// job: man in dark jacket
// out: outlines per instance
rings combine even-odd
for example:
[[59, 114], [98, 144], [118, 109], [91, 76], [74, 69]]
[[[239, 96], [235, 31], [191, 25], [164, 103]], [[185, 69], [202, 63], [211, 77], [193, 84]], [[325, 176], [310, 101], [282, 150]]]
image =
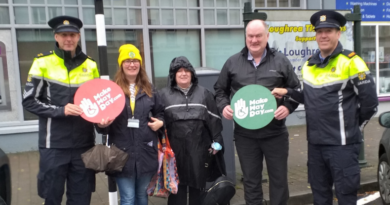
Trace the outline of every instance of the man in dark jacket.
[[74, 96], [77, 89], [80, 85], [99, 76], [96, 62], [83, 53], [78, 45], [80, 37], [79, 30], [82, 26], [82, 22], [77, 18], [66, 16], [61, 16], [51, 19], [48, 23], [54, 30], [54, 36], [57, 43], [53, 51], [38, 54], [31, 67], [23, 95], [23, 108], [39, 116], [39, 144], [40, 160], [38, 178], [38, 195], [45, 199], [45, 205], [60, 205], [64, 191], [66, 181], [67, 204], [78, 205], [90, 205], [91, 194], [95, 188], [95, 174], [93, 170], [86, 169], [81, 159], [81, 154], [93, 146], [95, 142], [94, 128], [92, 123], [86, 121], [79, 116], [83, 111], [79, 106], [74, 104]]
[[172, 60], [169, 72], [170, 85], [161, 91], [161, 96], [165, 106], [165, 113], [164, 117], [171, 146], [175, 154], [180, 183], [178, 193], [169, 195], [168, 205], [178, 205], [187, 204], [187, 185], [189, 188], [189, 205], [197, 205], [201, 204], [201, 190], [205, 188], [207, 178], [210, 170], [209, 164], [209, 149], [215, 153], [220, 161], [223, 160], [222, 152], [217, 152], [223, 147], [223, 141], [221, 133], [222, 129], [222, 122], [215, 103], [213, 94], [208, 90], [198, 84], [198, 80], [194, 69], [186, 57], [180, 56]]
[[[263, 159], [265, 157], [268, 170], [270, 185], [270, 200], [271, 204], [286, 205], [289, 197], [287, 178], [287, 162], [289, 145], [287, 129], [285, 125], [285, 118], [297, 108], [298, 104], [287, 100], [277, 100], [278, 109], [275, 112], [275, 118], [264, 128], [253, 130], [246, 129], [235, 123], [235, 127], [234, 134], [236, 147], [243, 173], [244, 181], [245, 200], [247, 205], [257, 205], [263, 202], [262, 182]], [[289, 60], [281, 53], [273, 49], [270, 49], [267, 42], [269, 35], [267, 26], [264, 21], [258, 20], [254, 20], [248, 23], [246, 30], [246, 47], [240, 52], [232, 56], [227, 60], [222, 69], [218, 80], [214, 86], [216, 93], [217, 106], [225, 118], [229, 120], [233, 119], [233, 111], [230, 106], [230, 99], [239, 89], [247, 85], [254, 84], [262, 85], [271, 90], [276, 87], [286, 87], [294, 89], [300, 89], [300, 83]]]

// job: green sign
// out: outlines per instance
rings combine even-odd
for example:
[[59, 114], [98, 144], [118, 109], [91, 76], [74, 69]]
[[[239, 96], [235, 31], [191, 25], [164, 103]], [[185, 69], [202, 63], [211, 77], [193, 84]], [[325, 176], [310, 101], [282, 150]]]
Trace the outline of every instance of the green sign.
[[247, 85], [236, 92], [231, 101], [231, 107], [233, 110], [233, 118], [237, 124], [247, 129], [253, 130], [262, 128], [267, 125], [273, 120], [274, 116], [277, 106], [275, 98], [268, 89], [263, 86], [257, 85]]

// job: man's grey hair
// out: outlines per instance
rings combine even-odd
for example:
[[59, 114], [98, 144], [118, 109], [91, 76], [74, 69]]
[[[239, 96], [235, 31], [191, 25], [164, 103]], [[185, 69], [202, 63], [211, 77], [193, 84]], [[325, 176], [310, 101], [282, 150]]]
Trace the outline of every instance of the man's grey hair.
[[249, 24], [253, 21], [260, 21], [264, 27], [265, 28], [265, 32], [267, 35], [269, 31], [269, 27], [267, 23], [263, 20], [257, 19], [253, 19], [255, 20], [250, 20], [252, 21], [248, 22], [246, 29], [245, 27], [245, 34], [247, 32], [247, 28]]

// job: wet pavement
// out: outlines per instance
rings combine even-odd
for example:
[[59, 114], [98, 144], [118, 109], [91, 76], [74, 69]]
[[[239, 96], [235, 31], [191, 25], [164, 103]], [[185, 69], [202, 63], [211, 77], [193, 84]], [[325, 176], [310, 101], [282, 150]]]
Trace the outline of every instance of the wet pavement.
[[[307, 181], [307, 153], [306, 126], [293, 126], [288, 128], [290, 136], [290, 142], [288, 166], [288, 175], [290, 195], [290, 199], [289, 204], [312, 204], [312, 199], [310, 186]], [[37, 179], [39, 154], [36, 150], [31, 152], [15, 153], [9, 155], [12, 177], [12, 205], [39, 205], [44, 204], [44, 200], [37, 195]], [[374, 117], [366, 127], [365, 132], [365, 158], [367, 162], [367, 166], [361, 169], [361, 179], [362, 187], [361, 192], [372, 191], [376, 190], [375, 183], [377, 179], [378, 149], [379, 141], [384, 130], [378, 123], [378, 119]], [[91, 205], [108, 205], [108, 194], [107, 177], [102, 173], [96, 174], [96, 192], [93, 193]], [[238, 205], [245, 204], [243, 185], [241, 182], [242, 173], [237, 155], [234, 158], [236, 166], [236, 177], [237, 181], [236, 188], [236, 194], [231, 201], [231, 205]], [[167, 200], [163, 198], [149, 197], [149, 205], [165, 205]], [[269, 187], [268, 182], [263, 183], [264, 198], [268, 201]], [[267, 179], [267, 172], [265, 162], [264, 165], [264, 178]], [[62, 203], [65, 204], [65, 196]]]

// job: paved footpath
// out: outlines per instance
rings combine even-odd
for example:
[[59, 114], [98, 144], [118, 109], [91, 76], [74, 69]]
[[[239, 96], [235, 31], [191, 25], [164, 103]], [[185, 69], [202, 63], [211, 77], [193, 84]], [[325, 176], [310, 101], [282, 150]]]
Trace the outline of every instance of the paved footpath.
[[[307, 165], [306, 167], [307, 155], [306, 126], [294, 126], [289, 128], [290, 137], [290, 145], [288, 166], [289, 170], [288, 174], [290, 194], [290, 199], [289, 204], [310, 204], [311, 200], [311, 192], [309, 184], [307, 182]], [[44, 200], [37, 196], [37, 179], [39, 155], [37, 151], [9, 154], [11, 164], [12, 182], [12, 205], [39, 205], [44, 204]], [[362, 184], [373, 184], [376, 180], [376, 174], [378, 159], [378, 145], [384, 129], [378, 123], [378, 118], [373, 118], [365, 129], [365, 156], [368, 163], [367, 167], [361, 169], [361, 180]], [[93, 194], [91, 204], [96, 205], [108, 205], [108, 197], [107, 178], [102, 172], [96, 175], [97, 183], [96, 190]], [[237, 191], [235, 196], [231, 201], [231, 205], [238, 205], [245, 204], [243, 186], [240, 180], [242, 175], [237, 155], [235, 158], [237, 183], [236, 187]], [[149, 205], [163, 205], [167, 204], [166, 199], [153, 197], [149, 197]], [[268, 200], [268, 182], [263, 183], [264, 197]], [[373, 186], [363, 186], [365, 192]], [[264, 178], [267, 178], [267, 172], [265, 166], [264, 174]], [[65, 196], [62, 203], [65, 204]]]

